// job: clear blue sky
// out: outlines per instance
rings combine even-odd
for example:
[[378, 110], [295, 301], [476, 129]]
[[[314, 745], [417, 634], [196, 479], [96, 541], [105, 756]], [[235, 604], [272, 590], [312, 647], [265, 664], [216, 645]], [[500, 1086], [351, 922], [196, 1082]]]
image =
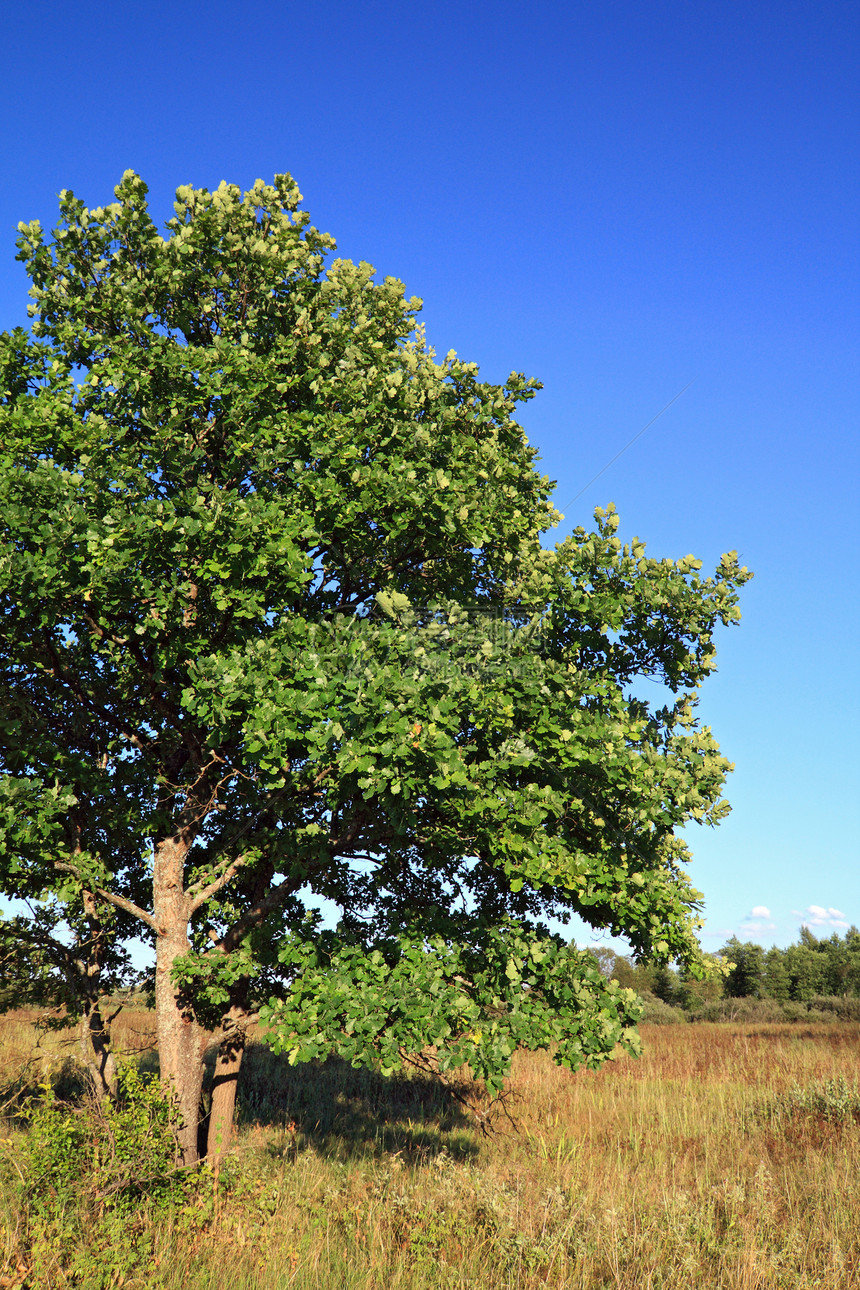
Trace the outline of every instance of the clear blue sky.
[[[705, 691], [701, 710], [737, 767], [729, 788], [734, 813], [718, 831], [691, 831], [694, 882], [706, 894], [706, 947], [717, 948], [728, 934], [787, 945], [805, 920], [820, 934], [860, 919], [858, 705], [858, 167], [860, 8], [853, 0], [555, 2], [406, 5], [377, 0], [326, 3], [142, 2], [26, 5], [12, 0], [4, 7], [0, 61], [3, 181], [0, 191], [0, 329], [25, 322], [25, 280], [12, 248], [18, 219], [55, 220], [57, 191], [68, 186], [92, 206], [105, 203], [125, 168], [137, 169], [149, 185], [155, 218], [167, 219], [177, 184], [250, 183], [287, 169], [298, 179], [315, 224], [337, 236], [340, 254], [370, 261], [424, 298], [428, 338], [441, 353], [453, 347], [495, 381], [521, 369], [546, 383], [522, 419], [558, 489], [565, 529], [588, 521], [595, 504], [617, 503], [624, 535], [641, 534], [656, 555], [695, 554], [711, 565], [731, 547], [757, 575], [743, 594], [744, 623], [719, 639], [720, 670]], [[572, 506], [571, 498], [693, 377], [694, 385]]]

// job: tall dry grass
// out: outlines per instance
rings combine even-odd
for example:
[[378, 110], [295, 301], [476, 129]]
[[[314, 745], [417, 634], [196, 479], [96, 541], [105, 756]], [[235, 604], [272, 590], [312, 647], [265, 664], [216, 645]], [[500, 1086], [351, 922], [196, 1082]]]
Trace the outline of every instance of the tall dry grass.
[[[860, 1053], [860, 1025], [700, 1025], [643, 1028], [644, 1054], [638, 1061], [623, 1057], [595, 1073], [567, 1074], [542, 1055], [518, 1054], [510, 1083], [512, 1123], [501, 1117], [494, 1134], [484, 1137], [458, 1103], [425, 1079], [390, 1080], [330, 1063], [321, 1068], [292, 1068], [260, 1046], [250, 1050], [236, 1151], [220, 1180], [204, 1176], [190, 1214], [178, 1213], [156, 1233], [151, 1265], [125, 1284], [175, 1290], [352, 1288], [357, 1290], [478, 1287], [645, 1290], [771, 1290], [855, 1290], [860, 1284], [860, 1101], [854, 1093]], [[16, 1216], [7, 1206], [3, 1272], [8, 1286], [27, 1286], [25, 1253], [16, 1242]], [[27, 1022], [21, 1018], [0, 1021], [0, 1063], [26, 1052]], [[140, 1049], [151, 1032], [148, 1014], [130, 1014], [117, 1030], [118, 1047]]]

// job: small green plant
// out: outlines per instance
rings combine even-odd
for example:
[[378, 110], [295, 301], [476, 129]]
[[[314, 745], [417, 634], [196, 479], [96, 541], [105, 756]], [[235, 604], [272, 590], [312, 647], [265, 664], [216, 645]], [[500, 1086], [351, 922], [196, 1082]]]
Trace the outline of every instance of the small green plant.
[[120, 1071], [118, 1098], [113, 1104], [90, 1098], [78, 1104], [61, 1101], [50, 1084], [41, 1085], [41, 1096], [31, 1100], [24, 1113], [28, 1126], [20, 1169], [21, 1207], [25, 1219], [21, 1249], [36, 1284], [52, 1284], [61, 1280], [93, 1290], [122, 1283], [122, 1278], [147, 1270], [153, 1255], [153, 1231], [159, 1218], [184, 1206], [190, 1181], [175, 1165], [174, 1105], [155, 1077], [145, 1075], [129, 1064]]
[[843, 1075], [827, 1080], [803, 1086], [795, 1085], [768, 1105], [768, 1112], [772, 1117], [793, 1119], [799, 1116], [810, 1116], [823, 1119], [829, 1123], [840, 1124], [860, 1121], [860, 1091], [856, 1082], [850, 1084]]

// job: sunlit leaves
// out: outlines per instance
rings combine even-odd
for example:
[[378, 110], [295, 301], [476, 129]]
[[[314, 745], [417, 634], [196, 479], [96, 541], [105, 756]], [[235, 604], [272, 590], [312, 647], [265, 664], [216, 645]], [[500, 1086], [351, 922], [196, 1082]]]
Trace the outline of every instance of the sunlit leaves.
[[[570, 1065], [597, 1060], [628, 1036], [635, 1008], [546, 933], [547, 920], [579, 912], [591, 925], [627, 935], [636, 950], [695, 961], [698, 895], [688, 884], [676, 830], [689, 821], [717, 822], [728, 763], [695, 715], [697, 689], [713, 667], [715, 628], [737, 618], [737, 590], [749, 576], [731, 552], [709, 578], [694, 557], [653, 561], [639, 539], [623, 546], [612, 507], [552, 550], [542, 540], [558, 516], [515, 411], [539, 386], [516, 372], [502, 385], [481, 381], [476, 364], [434, 354], [415, 319], [421, 303], [368, 265], [327, 258], [335, 243], [311, 226], [293, 179], [206, 191], [183, 186], [163, 234], [149, 215], [145, 184], [127, 171], [111, 204], [91, 210], [66, 190], [54, 235], [22, 224], [18, 251], [33, 283], [33, 329], [0, 336], [0, 838], [5, 890], [49, 890], [71, 901], [87, 882], [153, 927], [167, 905], [184, 948], [174, 965], [188, 1005], [210, 1020], [238, 996], [272, 999], [268, 1020], [294, 1061], [329, 1051], [392, 1068], [410, 1048], [437, 1045], [443, 1062], [467, 1062], [496, 1086], [517, 1043], [549, 1045]], [[177, 887], [158, 891], [153, 854], [174, 844], [186, 849]], [[319, 932], [303, 922], [304, 898], [336, 907], [340, 931]], [[653, 679], [671, 696], [659, 707], [648, 699]]]

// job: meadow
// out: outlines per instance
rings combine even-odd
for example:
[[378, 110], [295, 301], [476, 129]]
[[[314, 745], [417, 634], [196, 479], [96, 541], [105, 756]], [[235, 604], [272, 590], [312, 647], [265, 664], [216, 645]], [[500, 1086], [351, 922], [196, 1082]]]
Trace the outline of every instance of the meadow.
[[[251, 1046], [243, 1078], [236, 1148], [217, 1177], [204, 1165], [169, 1212], [148, 1213], [144, 1199], [133, 1215], [137, 1255], [121, 1266], [105, 1255], [105, 1230], [97, 1207], [78, 1223], [75, 1240], [89, 1255], [73, 1261], [60, 1224], [34, 1216], [25, 1183], [26, 1128], [7, 1105], [0, 1169], [0, 1288], [27, 1290], [43, 1287], [152, 1287], [156, 1290], [389, 1290], [552, 1287], [556, 1290], [678, 1290], [692, 1286], [730, 1290], [849, 1290], [860, 1285], [860, 1101], [857, 1089], [860, 1024], [740, 1024], [643, 1025], [643, 1057], [620, 1057], [597, 1072], [565, 1073], [544, 1055], [519, 1053], [503, 1110], [486, 1133], [479, 1126], [487, 1099], [466, 1080], [457, 1088], [460, 1099], [424, 1076], [390, 1079], [334, 1063], [293, 1069], [261, 1044]], [[0, 1083], [35, 1086], [51, 1072], [59, 1093], [71, 1091], [75, 1077], [67, 1036], [37, 1033], [31, 1015], [19, 1013], [0, 1018]], [[124, 1012], [115, 1026], [115, 1045], [143, 1068], [153, 1069], [151, 1013]]]

